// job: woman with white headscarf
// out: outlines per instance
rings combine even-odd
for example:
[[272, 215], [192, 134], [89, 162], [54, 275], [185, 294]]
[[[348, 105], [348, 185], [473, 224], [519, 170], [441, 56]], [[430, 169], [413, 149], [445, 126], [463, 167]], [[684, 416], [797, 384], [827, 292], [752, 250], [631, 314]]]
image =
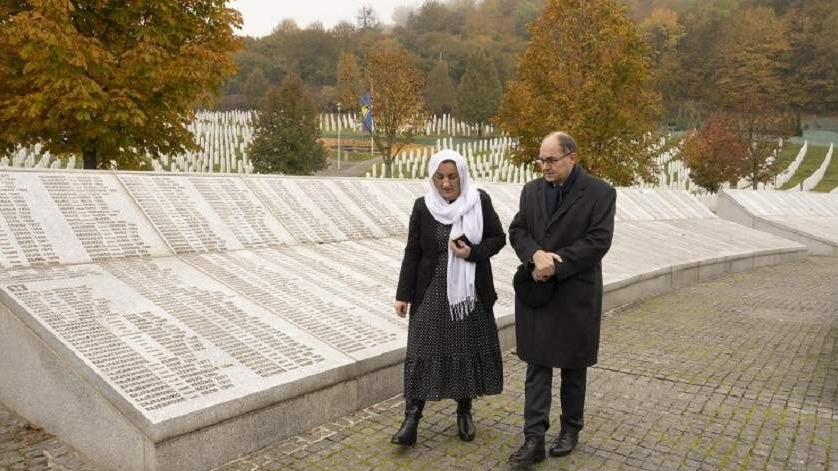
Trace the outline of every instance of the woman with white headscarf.
[[471, 415], [472, 399], [479, 396], [501, 393], [503, 380], [502, 363], [496, 326], [492, 308], [497, 297], [493, 283], [490, 258], [499, 252], [506, 242], [505, 233], [487, 193], [476, 188], [469, 178], [465, 159], [456, 151], [444, 150], [432, 156], [429, 165], [430, 186], [426, 195], [416, 200], [410, 219], [407, 241], [394, 306], [397, 314], [403, 317], [410, 311], [407, 348], [404, 369], [405, 420], [391, 440], [394, 444], [411, 445], [416, 442], [418, 423], [427, 400], [453, 399], [457, 400], [457, 425], [459, 438], [469, 442], [474, 439], [475, 429]]

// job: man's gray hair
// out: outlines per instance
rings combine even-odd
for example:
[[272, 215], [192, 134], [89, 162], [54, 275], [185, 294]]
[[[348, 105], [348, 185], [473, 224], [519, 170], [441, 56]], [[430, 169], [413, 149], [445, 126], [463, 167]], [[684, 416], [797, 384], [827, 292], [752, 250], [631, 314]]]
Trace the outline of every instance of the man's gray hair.
[[564, 132], [558, 131], [554, 131], [547, 135], [545, 139], [555, 138], [557, 141], [563, 154], [574, 153], [578, 151], [577, 145], [574, 139], [568, 134]]

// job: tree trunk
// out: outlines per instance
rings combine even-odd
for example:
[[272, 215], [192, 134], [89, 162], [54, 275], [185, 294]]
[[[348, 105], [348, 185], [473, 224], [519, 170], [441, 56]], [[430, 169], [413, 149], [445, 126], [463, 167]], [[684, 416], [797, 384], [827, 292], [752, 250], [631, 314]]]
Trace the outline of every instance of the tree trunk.
[[83, 151], [83, 169], [97, 169], [97, 154], [95, 146], [91, 145], [84, 148]]
[[392, 168], [393, 160], [386, 157], [383, 160], [385, 169], [383, 177], [386, 178], [392, 178], [393, 174]]

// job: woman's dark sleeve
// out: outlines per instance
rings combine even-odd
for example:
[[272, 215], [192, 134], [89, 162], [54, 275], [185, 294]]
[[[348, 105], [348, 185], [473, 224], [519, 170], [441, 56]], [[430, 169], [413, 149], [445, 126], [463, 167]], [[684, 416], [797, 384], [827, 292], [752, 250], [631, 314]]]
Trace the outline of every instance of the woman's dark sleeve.
[[506, 243], [506, 235], [503, 230], [503, 227], [497, 214], [493, 207], [490, 196], [486, 192], [480, 191], [484, 228], [482, 241], [478, 244], [472, 244], [469, 256], [465, 259], [470, 262], [479, 262], [490, 258], [498, 253]]
[[412, 302], [413, 300], [418, 269], [418, 265], [422, 255], [422, 251], [420, 243], [421, 225], [421, 203], [422, 198], [418, 198], [415, 203], [410, 218], [408, 230], [408, 236], [401, 267], [396, 295], [396, 300], [408, 302]]

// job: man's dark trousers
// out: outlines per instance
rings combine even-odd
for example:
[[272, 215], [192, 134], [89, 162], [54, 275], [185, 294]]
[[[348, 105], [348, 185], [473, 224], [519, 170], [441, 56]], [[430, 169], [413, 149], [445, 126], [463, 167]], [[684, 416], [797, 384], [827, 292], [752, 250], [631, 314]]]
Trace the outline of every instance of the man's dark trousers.
[[[551, 407], [553, 368], [536, 365], [528, 364], [526, 374], [525, 388], [524, 433], [526, 437], [543, 437], [549, 427], [549, 415]], [[561, 381], [560, 396], [562, 412], [561, 417], [561, 431], [566, 432], [578, 433], [583, 427], [584, 404], [585, 400], [587, 368], [561, 368]]]

